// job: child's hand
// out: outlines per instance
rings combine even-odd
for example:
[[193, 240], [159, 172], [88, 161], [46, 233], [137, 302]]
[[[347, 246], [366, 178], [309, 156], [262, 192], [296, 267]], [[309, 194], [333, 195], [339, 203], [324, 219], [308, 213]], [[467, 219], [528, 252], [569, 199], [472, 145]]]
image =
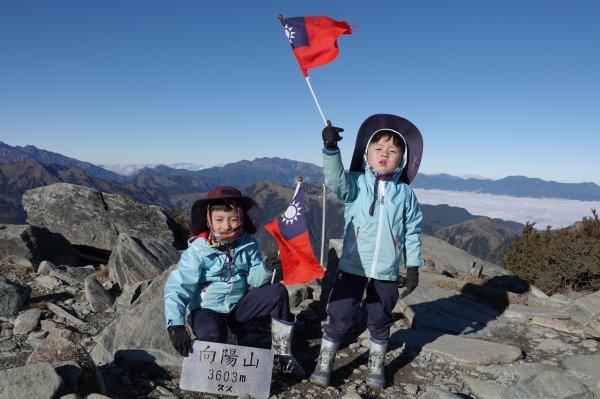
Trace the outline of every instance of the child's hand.
[[281, 260], [278, 255], [279, 254], [270, 254], [265, 261], [265, 265], [268, 270], [270, 271], [274, 271], [281, 270], [282, 268]]
[[419, 279], [419, 274], [418, 267], [412, 267], [407, 269], [406, 278], [406, 295], [410, 294], [418, 285]]
[[324, 142], [324, 146], [329, 149], [337, 148], [337, 142], [343, 139], [339, 134], [339, 133], [344, 131], [344, 129], [338, 127], [332, 126], [331, 122], [329, 119], [327, 122], [327, 126], [323, 129], [322, 133], [322, 137]]
[[192, 341], [187, 331], [184, 326], [171, 326], [168, 330], [170, 339], [173, 346], [181, 356], [188, 357], [189, 353], [193, 352], [192, 347]]

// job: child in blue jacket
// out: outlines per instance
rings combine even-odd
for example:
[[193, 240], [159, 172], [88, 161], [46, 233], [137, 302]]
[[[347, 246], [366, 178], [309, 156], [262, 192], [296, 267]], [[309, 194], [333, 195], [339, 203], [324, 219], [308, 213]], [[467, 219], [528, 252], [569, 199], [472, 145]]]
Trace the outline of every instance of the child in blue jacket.
[[168, 331], [173, 347], [185, 358], [192, 349], [192, 340], [186, 328], [186, 316], [191, 329], [198, 340], [223, 343], [227, 342], [229, 326], [243, 323], [258, 317], [270, 315], [272, 319], [272, 349], [276, 359], [282, 366], [282, 371], [297, 379], [303, 378], [304, 371], [291, 352], [291, 342], [295, 318], [290, 311], [287, 288], [281, 283], [270, 284], [273, 272], [282, 266], [277, 256], [269, 256], [265, 262], [261, 256], [258, 242], [253, 236], [259, 226], [260, 212], [258, 204], [235, 188], [228, 186], [219, 186], [210, 191], [206, 197], [195, 202], [192, 208], [192, 231], [194, 236], [188, 241], [189, 247], [181, 256], [176, 268], [170, 274], [164, 288], [165, 318]]
[[[366, 380], [367, 385], [381, 388], [385, 386], [384, 366], [391, 325], [394, 321], [392, 311], [399, 297], [397, 284], [400, 262], [403, 256], [407, 270], [407, 294], [415, 289], [418, 283], [418, 268], [424, 265], [420, 241], [422, 214], [416, 196], [408, 184], [417, 172], [422, 144], [420, 133], [415, 126], [404, 118], [387, 114], [378, 114], [370, 117], [360, 126], [350, 171], [345, 173], [337, 143], [341, 138], [339, 134], [343, 129], [327, 125], [323, 131], [324, 148], [323, 152], [325, 183], [345, 204], [345, 231], [342, 254], [339, 260], [338, 272], [326, 307], [327, 317], [322, 326], [323, 334], [320, 353], [315, 370], [309, 381], [326, 386], [330, 384], [330, 375], [340, 340], [353, 324], [353, 317], [358, 311], [366, 290], [365, 302], [368, 315], [367, 325], [371, 336], [371, 342]], [[411, 139], [415, 144], [412, 152], [407, 148], [407, 139]]]

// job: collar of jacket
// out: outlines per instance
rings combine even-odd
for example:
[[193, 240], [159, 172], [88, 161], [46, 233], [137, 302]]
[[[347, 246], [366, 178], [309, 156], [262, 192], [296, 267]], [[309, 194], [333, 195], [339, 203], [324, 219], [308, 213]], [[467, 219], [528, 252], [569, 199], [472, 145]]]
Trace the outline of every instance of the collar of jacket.
[[[208, 242], [207, 238], [202, 237], [198, 237], [189, 245], [195, 248], [199, 252], [200, 252], [204, 255], [214, 255], [225, 254], [225, 252], [218, 247], [212, 247], [208, 246]], [[239, 237], [236, 245], [231, 248], [231, 252], [232, 256], [252, 243], [252, 237], [248, 232], [243, 231]]]

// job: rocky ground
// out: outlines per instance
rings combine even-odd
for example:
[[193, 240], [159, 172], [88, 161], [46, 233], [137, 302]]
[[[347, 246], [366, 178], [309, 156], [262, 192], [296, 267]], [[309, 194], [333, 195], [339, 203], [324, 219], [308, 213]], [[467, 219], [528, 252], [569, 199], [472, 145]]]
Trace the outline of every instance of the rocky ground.
[[[483, 310], [477, 308], [480, 304], [467, 294], [448, 289], [448, 281], [461, 285], [475, 279], [467, 276], [447, 277], [437, 269], [421, 273], [421, 285], [410, 302], [412, 295], [401, 300], [398, 306], [387, 361], [388, 386], [384, 389], [374, 389], [364, 383], [369, 337], [361, 322], [338, 353], [332, 379], [332, 387], [324, 389], [305, 380], [300, 382], [288, 380], [275, 370], [271, 386], [271, 398], [464, 398], [571, 397], [595, 397], [600, 392], [599, 345], [597, 338], [584, 333], [576, 324], [560, 323], [553, 325], [550, 321], [571, 321], [564, 309], [574, 300], [561, 296], [540, 299], [530, 293], [513, 296], [513, 303], [507, 302], [501, 313], [493, 309], [492, 303]], [[101, 312], [93, 312], [82, 284], [57, 278], [61, 274], [38, 272], [4, 261], [1, 274], [14, 282], [32, 287], [30, 298], [17, 317], [1, 317], [0, 370], [14, 369], [25, 365], [34, 351], [54, 329], [69, 331], [70, 338], [91, 352], [104, 328], [118, 316], [116, 304]], [[181, 391], [178, 387], [180, 368], [116, 360], [98, 367], [106, 388], [104, 395], [113, 398], [216, 398], [220, 396]], [[293, 309], [298, 318], [293, 351], [307, 371], [312, 371], [319, 352], [322, 284], [315, 283], [290, 292], [297, 306]], [[421, 306], [436, 297], [441, 310], [440, 291], [447, 298], [457, 297], [465, 301], [465, 313], [488, 311], [491, 316], [461, 314], [470, 322], [461, 321], [445, 327], [449, 330], [460, 329], [463, 333], [433, 329], [427, 316], [418, 321]], [[270, 343], [268, 320], [260, 320], [251, 325], [240, 343], [268, 348]], [[34, 328], [24, 334], [22, 314], [38, 312], [40, 317]], [[95, 270], [93, 274], [110, 288], [110, 283], [106, 272]], [[447, 302], [446, 312], [454, 317], [457, 309], [451, 309]], [[568, 391], [562, 397], [560, 389]]]
[[[172, 244], [179, 239], [172, 223], [160, 209], [75, 186], [61, 184], [32, 190], [24, 199], [24, 207], [37, 225], [0, 225], [0, 399], [35, 398], [62, 399], [143, 398], [219, 398], [215, 396], [179, 390], [182, 358], [173, 350], [164, 328], [162, 295], [165, 279], [180, 255]], [[374, 389], [364, 384], [369, 340], [362, 311], [356, 316], [357, 324], [337, 354], [331, 387], [323, 388], [306, 381], [289, 381], [275, 368], [270, 385], [271, 398], [333, 399], [382, 398], [558, 399], [595, 398], [600, 397], [600, 292], [548, 296], [495, 265], [486, 263], [436, 238], [423, 235], [423, 249], [428, 266], [421, 272], [419, 286], [414, 292], [398, 301], [386, 362], [387, 386], [383, 389]], [[340, 240], [331, 240], [326, 275], [320, 282], [287, 287], [297, 321], [292, 350], [309, 375], [314, 369], [319, 350], [324, 305], [336, 268]], [[238, 338], [241, 345], [270, 348], [270, 320], [258, 320], [248, 325]]]

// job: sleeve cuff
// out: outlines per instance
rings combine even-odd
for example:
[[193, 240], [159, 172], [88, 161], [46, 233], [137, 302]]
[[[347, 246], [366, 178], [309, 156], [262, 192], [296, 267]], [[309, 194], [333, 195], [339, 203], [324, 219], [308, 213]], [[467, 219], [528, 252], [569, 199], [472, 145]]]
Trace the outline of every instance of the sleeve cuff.
[[336, 145], [336, 147], [331, 149], [324, 147], [323, 150], [323, 154], [328, 155], [335, 155], [339, 153], [340, 151], [340, 150]]

